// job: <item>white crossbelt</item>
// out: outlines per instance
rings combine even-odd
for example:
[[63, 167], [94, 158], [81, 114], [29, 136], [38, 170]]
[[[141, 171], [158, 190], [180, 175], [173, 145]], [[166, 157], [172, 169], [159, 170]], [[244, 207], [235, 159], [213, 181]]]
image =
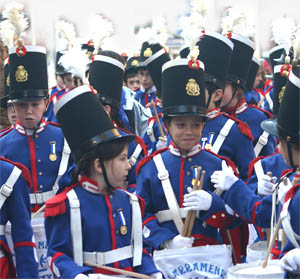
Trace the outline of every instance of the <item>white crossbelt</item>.
[[259, 138], [254, 148], [255, 156], [258, 157], [263, 147], [268, 143], [268, 139], [269, 133], [268, 133], [265, 131], [264, 131]]
[[147, 134], [149, 137], [152, 143], [153, 142], [156, 140], [154, 136], [153, 127], [155, 121], [154, 120], [153, 118], [149, 123], [147, 130]]
[[264, 177], [264, 172], [261, 162], [261, 160], [257, 161], [254, 165], [254, 169], [257, 177], [257, 180], [262, 179], [263, 175]]
[[86, 262], [90, 262], [94, 264], [101, 265], [105, 265], [130, 258], [133, 258], [132, 247], [131, 245], [105, 252], [83, 252], [83, 261]]
[[268, 92], [265, 96], [269, 105], [270, 110], [273, 111], [273, 102], [272, 98], [271, 98], [269, 93]]
[[157, 155], [153, 157], [154, 162], [158, 172], [158, 178], [160, 179], [163, 189], [172, 218], [177, 229], [179, 233], [180, 234], [183, 230], [184, 225], [182, 220], [181, 217], [180, 211], [175, 194], [174, 193], [169, 177], [169, 174], [165, 167], [164, 163], [162, 159], [161, 154], [157, 154]]
[[[173, 220], [171, 212], [171, 210], [169, 209], [166, 210], [158, 211], [155, 215], [158, 220], [159, 223], [161, 223]], [[185, 219], [188, 211], [183, 208], [179, 208], [181, 218]], [[199, 211], [197, 211], [197, 213], [196, 217], [200, 216], [199, 215]]]
[[82, 250], [83, 252], [82, 243], [82, 230], [81, 221], [80, 206], [80, 202], [74, 189], [72, 189], [66, 193], [69, 201], [70, 207], [70, 216], [71, 236], [72, 240], [73, 256], [75, 263], [81, 266], [83, 265], [83, 255]]
[[220, 131], [218, 136], [213, 145], [211, 149], [211, 151], [217, 154], [218, 154], [219, 151], [224, 141], [228, 135], [232, 127], [235, 122], [234, 120], [230, 119], [228, 119], [221, 130]]
[[5, 235], [5, 225], [0, 225], [0, 235]]
[[137, 145], [133, 153], [129, 159], [129, 162], [132, 167], [136, 164], [137, 160], [137, 159], [139, 156], [142, 150], [142, 148], [140, 144], [137, 144]]
[[291, 242], [294, 246], [296, 248], [300, 248], [299, 244], [298, 244], [297, 240], [300, 240], [300, 236], [295, 233], [291, 225], [290, 220], [290, 215], [288, 211], [288, 208], [290, 203], [292, 199], [289, 199], [288, 201], [284, 203], [280, 216], [282, 219], [282, 224], [284, 232], [285, 232], [287, 237]]
[[0, 191], [0, 209], [1, 209], [5, 201], [11, 194], [13, 190], [13, 188], [15, 184], [22, 172], [18, 167], [14, 166], [14, 167], [12, 171], [4, 184], [1, 186]]
[[49, 199], [55, 195], [59, 188], [58, 182], [65, 172], [66, 172], [70, 155], [71, 151], [67, 142], [65, 138], [64, 139], [64, 145], [58, 173], [58, 175], [52, 187], [52, 190], [46, 192], [36, 193], [30, 193], [30, 203], [33, 204], [39, 204], [44, 203]]

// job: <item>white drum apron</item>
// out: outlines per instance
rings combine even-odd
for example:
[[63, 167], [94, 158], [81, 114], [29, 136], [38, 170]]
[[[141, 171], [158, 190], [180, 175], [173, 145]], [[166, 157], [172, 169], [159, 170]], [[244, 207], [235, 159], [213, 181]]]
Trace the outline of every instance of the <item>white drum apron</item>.
[[227, 245], [208, 245], [206, 246], [201, 246], [189, 248], [175, 249], [168, 249], [155, 251], [153, 256], [156, 267], [164, 274], [165, 278], [172, 279], [197, 278], [202, 279], [206, 278], [217, 279], [226, 278], [227, 269], [232, 266], [232, 253], [231, 246]]
[[259, 278], [282, 279], [284, 275], [279, 265], [279, 261], [277, 260], [269, 260], [266, 268], [262, 268], [262, 265], [261, 267], [263, 261], [249, 263], [239, 264], [228, 269], [227, 278], [230, 279], [254, 279]]
[[[36, 217], [31, 220], [31, 222], [34, 234], [34, 241], [36, 244], [36, 251], [38, 264], [39, 278], [46, 279], [52, 279], [54, 278], [50, 268], [49, 267], [47, 261], [47, 249], [48, 249], [45, 232], [44, 225], [44, 219], [42, 216], [43, 213]], [[6, 226], [6, 236], [8, 243], [10, 249], [13, 256], [14, 264], [15, 262], [15, 255], [13, 247], [13, 244], [11, 236], [11, 225], [9, 222]]]
[[264, 260], [266, 256], [268, 248], [267, 241], [259, 241], [248, 245], [247, 248], [247, 256], [246, 260], [248, 263], [258, 261]]

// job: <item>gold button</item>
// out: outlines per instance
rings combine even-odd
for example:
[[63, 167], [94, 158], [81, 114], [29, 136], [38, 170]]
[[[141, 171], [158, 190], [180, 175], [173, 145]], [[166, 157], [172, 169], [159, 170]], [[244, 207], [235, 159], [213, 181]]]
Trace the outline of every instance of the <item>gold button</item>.
[[40, 188], [43, 188], [43, 185], [40, 185]]
[[113, 217], [114, 218], [116, 218], [116, 214], [114, 212]]
[[191, 162], [192, 162], [192, 158], [188, 158], [188, 161]]
[[114, 197], [111, 195], [109, 195], [109, 198], [112, 199]]
[[44, 174], [41, 172], [38, 173], [40, 176]]
[[192, 172], [188, 171], [185, 173], [189, 176], [191, 173]]
[[212, 218], [215, 219], [216, 219], [216, 215], [213, 215]]
[[36, 160], [39, 162], [37, 163], [41, 163], [41, 160], [40, 159]]
[[225, 217], [225, 214], [223, 213], [222, 212], [221, 217]]

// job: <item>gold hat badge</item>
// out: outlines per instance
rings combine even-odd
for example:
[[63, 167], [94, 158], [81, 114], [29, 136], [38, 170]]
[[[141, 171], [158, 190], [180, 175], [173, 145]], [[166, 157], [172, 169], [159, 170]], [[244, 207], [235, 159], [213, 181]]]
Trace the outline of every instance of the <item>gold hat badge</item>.
[[200, 88], [195, 79], [189, 79], [187, 83], [186, 84], [186, 94], [190, 96], [199, 96], [200, 94]]
[[26, 82], [28, 79], [28, 73], [26, 69], [25, 70], [24, 66], [20, 65], [20, 67], [19, 65], [15, 74], [16, 80], [18, 82]]
[[138, 66], [138, 64], [139, 64], [137, 59], [134, 59], [131, 63], [132, 66]]
[[151, 48], [147, 47], [149, 48], [146, 48], [145, 52], [144, 50], [144, 55], [145, 57], [149, 57], [152, 56], [152, 52]]

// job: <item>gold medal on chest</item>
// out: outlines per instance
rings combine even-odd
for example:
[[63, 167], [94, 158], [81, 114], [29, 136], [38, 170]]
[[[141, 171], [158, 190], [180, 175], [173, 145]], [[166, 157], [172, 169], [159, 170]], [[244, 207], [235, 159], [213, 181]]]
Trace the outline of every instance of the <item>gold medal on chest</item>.
[[50, 161], [56, 161], [57, 159], [57, 155], [55, 154], [50, 154], [49, 157]]
[[127, 233], [127, 227], [123, 225], [120, 227], [120, 231], [122, 235], [128, 234]]

